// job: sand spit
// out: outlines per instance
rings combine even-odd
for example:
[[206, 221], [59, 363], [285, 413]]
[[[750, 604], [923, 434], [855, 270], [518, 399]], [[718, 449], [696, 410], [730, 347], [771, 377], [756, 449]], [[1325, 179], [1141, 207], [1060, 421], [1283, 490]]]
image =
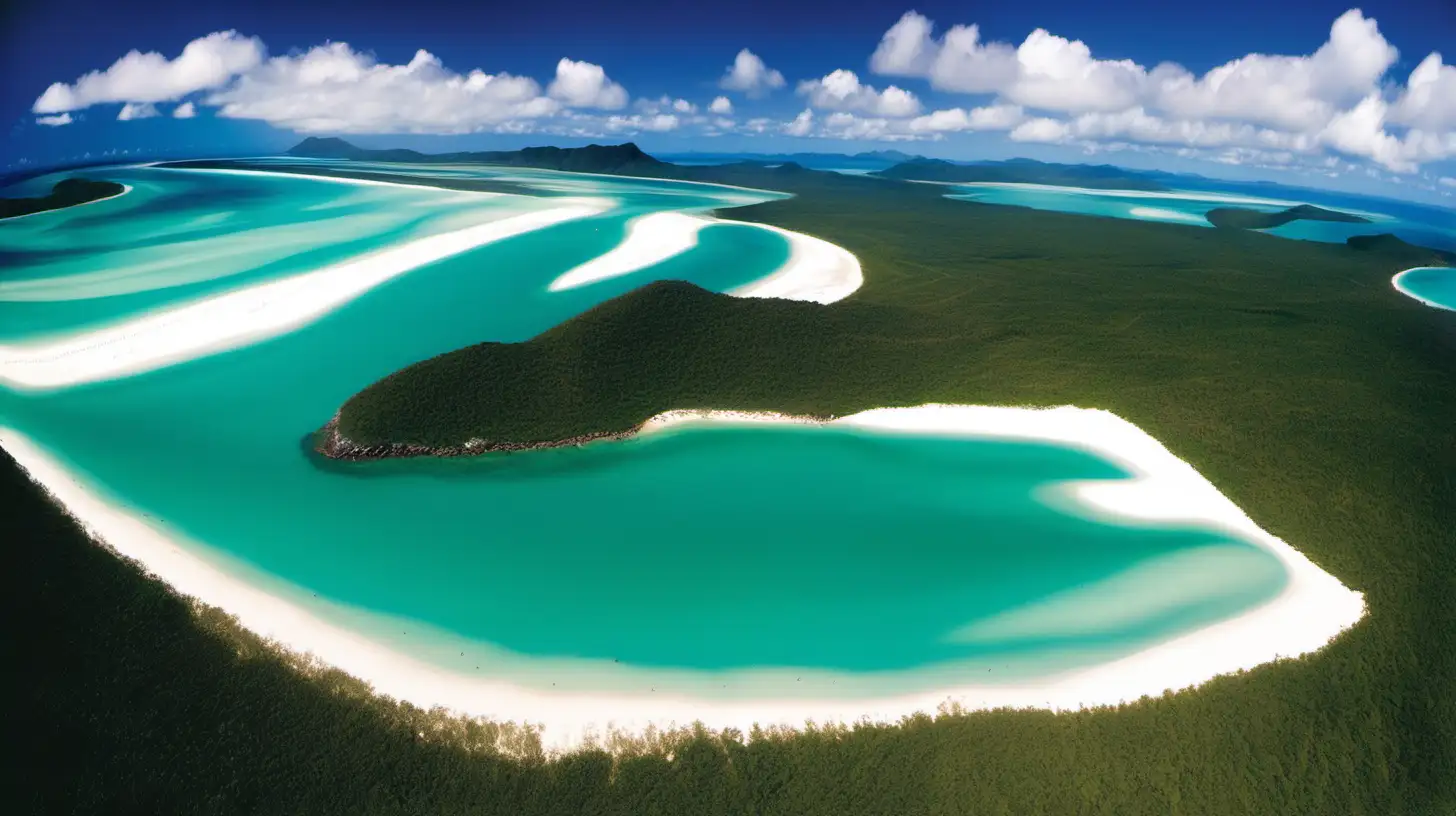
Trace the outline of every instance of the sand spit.
[[857, 257], [847, 250], [822, 239], [771, 225], [720, 219], [720, 223], [747, 224], [778, 233], [790, 242], [790, 256], [786, 263], [775, 272], [759, 280], [727, 292], [734, 297], [773, 298], [829, 304], [847, 297], [863, 285], [863, 274]]
[[[199, 558], [191, 547], [131, 513], [70, 472], [50, 454], [18, 431], [0, 428], [0, 444], [94, 536], [140, 563], [180, 592], [235, 615], [244, 626], [293, 650], [306, 652], [372, 684], [378, 692], [425, 707], [439, 705], [463, 714], [540, 725], [545, 746], [563, 751], [612, 730], [637, 732], [651, 725], [662, 728], [700, 721], [712, 728], [815, 722], [895, 721], [911, 712], [932, 711], [950, 701], [971, 710], [1007, 706], [1063, 709], [1125, 701], [1200, 684], [1214, 676], [1317, 649], [1361, 618], [1364, 600], [1285, 543], [1264, 532], [1193, 469], [1140, 429], [1108, 412], [1068, 407], [1049, 409], [928, 405], [912, 408], [870, 410], [830, 422], [877, 432], [1038, 440], [1075, 446], [1109, 458], [1135, 475], [1128, 480], [1062, 484], [1049, 500], [1086, 515], [1128, 523], [1185, 520], [1214, 525], [1246, 537], [1274, 555], [1288, 572], [1288, 583], [1279, 597], [1237, 616], [1093, 668], [1004, 683], [964, 683], [915, 694], [797, 699], [765, 693], [761, 698], [724, 700], [681, 693], [549, 691], [440, 668], [325, 621], [299, 605], [256, 588]], [[655, 432], [694, 423], [816, 423], [812, 418], [733, 412], [673, 411], [654, 417], [642, 429]]]
[[[1433, 267], [1418, 267], [1405, 270], [1393, 276], [1391, 282], [1393, 287], [1402, 294], [1415, 300], [1429, 307], [1450, 311], [1456, 311], [1453, 307], [1424, 297], [1405, 287], [1402, 283], [1402, 278], [1411, 273]], [[1456, 268], [1452, 268], [1448, 273], [1456, 276]]]
[[242, 288], [151, 313], [121, 323], [48, 342], [0, 346], [0, 382], [19, 389], [49, 389], [128, 376], [266, 340], [301, 327], [391, 279], [422, 266], [497, 241], [604, 211], [608, 205], [595, 199], [559, 199], [554, 206], [411, 241], [302, 274]]
[[548, 287], [549, 291], [559, 291], [579, 287], [629, 274], [669, 259], [697, 247], [699, 231], [715, 222], [709, 218], [676, 212], [659, 212], [634, 218], [628, 222], [626, 236], [617, 247], [560, 275]]

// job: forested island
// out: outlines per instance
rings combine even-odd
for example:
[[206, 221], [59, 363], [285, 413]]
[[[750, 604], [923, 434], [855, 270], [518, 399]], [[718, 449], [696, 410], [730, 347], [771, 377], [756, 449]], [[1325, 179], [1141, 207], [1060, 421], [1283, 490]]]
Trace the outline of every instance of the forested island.
[[48, 195], [39, 197], [9, 198], [0, 198], [0, 219], [15, 217], [73, 206], [116, 196], [125, 192], [125, 186], [115, 182], [74, 177], [57, 181]]
[[1370, 223], [1370, 219], [1359, 216], [1305, 204], [1296, 206], [1277, 212], [1266, 212], [1242, 208], [1216, 208], [1206, 212], [1206, 218], [1213, 226], [1221, 228], [1257, 230], [1274, 228], [1298, 220], [1305, 220], [1350, 223]]

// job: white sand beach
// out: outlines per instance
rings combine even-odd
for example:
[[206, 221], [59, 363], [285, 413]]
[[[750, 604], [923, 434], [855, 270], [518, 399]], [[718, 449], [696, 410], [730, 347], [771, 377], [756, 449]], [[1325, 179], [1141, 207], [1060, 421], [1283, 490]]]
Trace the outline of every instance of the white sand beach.
[[670, 211], [635, 217], [628, 222], [626, 235], [617, 247], [560, 275], [548, 287], [548, 291], [559, 291], [579, 287], [629, 274], [676, 256], [697, 246], [699, 231], [715, 222], [711, 218]]
[[776, 298], [829, 304], [846, 298], [864, 284], [860, 263], [855, 255], [842, 247], [822, 239], [767, 224], [719, 219], [720, 223], [743, 224], [760, 227], [780, 234], [790, 242], [790, 258], [777, 271], [762, 279], [730, 291], [730, 295], [749, 298]]
[[1159, 208], [1147, 207], [1134, 207], [1129, 210], [1129, 214], [1135, 217], [1147, 219], [1201, 224], [1205, 226], [1211, 226], [1205, 217], [1189, 213]]
[[[243, 626], [292, 650], [308, 653], [372, 684], [376, 691], [426, 708], [439, 705], [463, 714], [538, 724], [546, 747], [564, 751], [611, 729], [633, 732], [700, 721], [712, 728], [815, 722], [897, 721], [902, 716], [953, 702], [971, 710], [1006, 706], [1066, 709], [1131, 700], [1200, 684], [1214, 676], [1318, 649], [1362, 617], [1364, 601], [1287, 544], [1264, 532], [1189, 466], [1140, 429], [1108, 412], [1068, 407], [1049, 409], [927, 405], [912, 408], [876, 409], [837, 419], [833, 423], [878, 432], [1038, 440], [1071, 445], [1108, 457], [1134, 475], [1130, 480], [1063, 484], [1050, 499], [1076, 511], [1123, 522], [1188, 520], [1211, 524], [1242, 535], [1272, 553], [1289, 573], [1286, 588], [1274, 599], [1243, 614], [1093, 668], [998, 684], [954, 683], [924, 693], [823, 699], [789, 699], [784, 696], [725, 700], [677, 693], [551, 692], [444, 669], [326, 621], [297, 604], [257, 588], [196, 555], [196, 545], [170, 538], [157, 523], [139, 518], [66, 469], [60, 461], [19, 431], [0, 427], [0, 444], [95, 537], [138, 562], [178, 591], [237, 616]], [[647, 430], [658, 431], [687, 423], [812, 422], [801, 418], [724, 412], [674, 411], [652, 419]], [[1033, 609], [1008, 611], [1012, 627], [1044, 624], [1058, 616]]]
[[18, 389], [45, 389], [113, 379], [252, 344], [294, 330], [391, 279], [422, 266], [499, 240], [605, 211], [609, 205], [599, 199], [557, 199], [554, 207], [519, 214], [411, 241], [302, 274], [242, 288], [151, 313], [121, 323], [51, 341], [0, 346], [0, 382]]
[[[1421, 296], [1402, 285], [1402, 278], [1413, 272], [1430, 267], [1417, 267], [1405, 270], [1393, 276], [1391, 282], [1393, 287], [1402, 294], [1415, 300], [1429, 307], [1456, 312], [1452, 307]], [[1456, 269], [1452, 269], [1450, 274], [1456, 275]]]

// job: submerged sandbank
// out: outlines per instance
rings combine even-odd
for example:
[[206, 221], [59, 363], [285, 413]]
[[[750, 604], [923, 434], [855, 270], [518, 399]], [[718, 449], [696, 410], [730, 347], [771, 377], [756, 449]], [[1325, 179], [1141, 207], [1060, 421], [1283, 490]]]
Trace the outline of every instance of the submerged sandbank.
[[[828, 422], [875, 432], [1043, 441], [1090, 450], [1115, 462], [1133, 475], [1131, 479], [1059, 484], [1043, 498], [1065, 510], [1122, 523], [1190, 521], [1215, 526], [1255, 543], [1275, 556], [1289, 573], [1285, 589], [1273, 600], [1233, 618], [1196, 630], [1100, 666], [1010, 682], [948, 682], [942, 687], [916, 694], [868, 694], [828, 698], [768, 692], [734, 699], [661, 691], [551, 691], [441, 668], [389, 644], [330, 622], [283, 596], [265, 591], [199, 557], [197, 545], [170, 537], [159, 522], [138, 517], [68, 470], [59, 460], [18, 431], [0, 428], [0, 444], [92, 534], [184, 593], [237, 616], [243, 626], [290, 649], [310, 654], [372, 684], [377, 692], [424, 707], [440, 705], [460, 713], [540, 725], [545, 746], [564, 750], [608, 729], [632, 731], [701, 722], [710, 727], [749, 729], [753, 724], [801, 726], [806, 720], [852, 723], [865, 718], [886, 722], [951, 701], [970, 709], [1010, 706], [1054, 709], [1113, 703], [1198, 684], [1214, 676], [1319, 648], [1361, 616], [1364, 601], [1283, 542], [1267, 534], [1190, 467], [1141, 430], [1108, 412], [1073, 408], [1037, 409], [930, 405], [910, 408], [870, 410]], [[807, 418], [725, 412], [673, 411], [650, 419], [643, 429], [654, 433], [691, 423], [818, 422]], [[983, 628], [1024, 631], [1058, 612], [1035, 608], [1056, 601], [1055, 597], [978, 623]]]
[[[1456, 302], [1448, 303], [1431, 299], [1415, 291], [1401, 281], [1414, 273], [1435, 269], [1442, 269], [1442, 267], [1415, 267], [1401, 272], [1392, 277], [1392, 286], [1401, 293], [1429, 307], [1456, 312]], [[1446, 273], [1456, 278], [1456, 268], [1448, 268]], [[1453, 292], [1456, 292], [1456, 284], [1453, 284]]]
[[54, 341], [0, 346], [0, 382], [19, 389], [47, 389], [124, 377], [251, 344], [292, 331], [380, 285], [411, 270], [493, 242], [605, 211], [609, 204], [595, 199], [560, 199], [555, 206], [418, 239], [298, 275], [237, 289]]

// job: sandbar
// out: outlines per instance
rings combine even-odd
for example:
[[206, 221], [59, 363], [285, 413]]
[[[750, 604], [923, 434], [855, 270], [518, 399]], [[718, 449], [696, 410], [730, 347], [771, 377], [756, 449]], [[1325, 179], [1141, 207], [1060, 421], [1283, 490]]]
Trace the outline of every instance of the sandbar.
[[670, 211], [639, 216], [628, 221], [626, 236], [617, 247], [569, 270], [558, 277], [548, 287], [548, 291], [559, 291], [583, 286], [629, 274], [693, 249], [698, 243], [698, 232], [714, 222], [706, 217]]

